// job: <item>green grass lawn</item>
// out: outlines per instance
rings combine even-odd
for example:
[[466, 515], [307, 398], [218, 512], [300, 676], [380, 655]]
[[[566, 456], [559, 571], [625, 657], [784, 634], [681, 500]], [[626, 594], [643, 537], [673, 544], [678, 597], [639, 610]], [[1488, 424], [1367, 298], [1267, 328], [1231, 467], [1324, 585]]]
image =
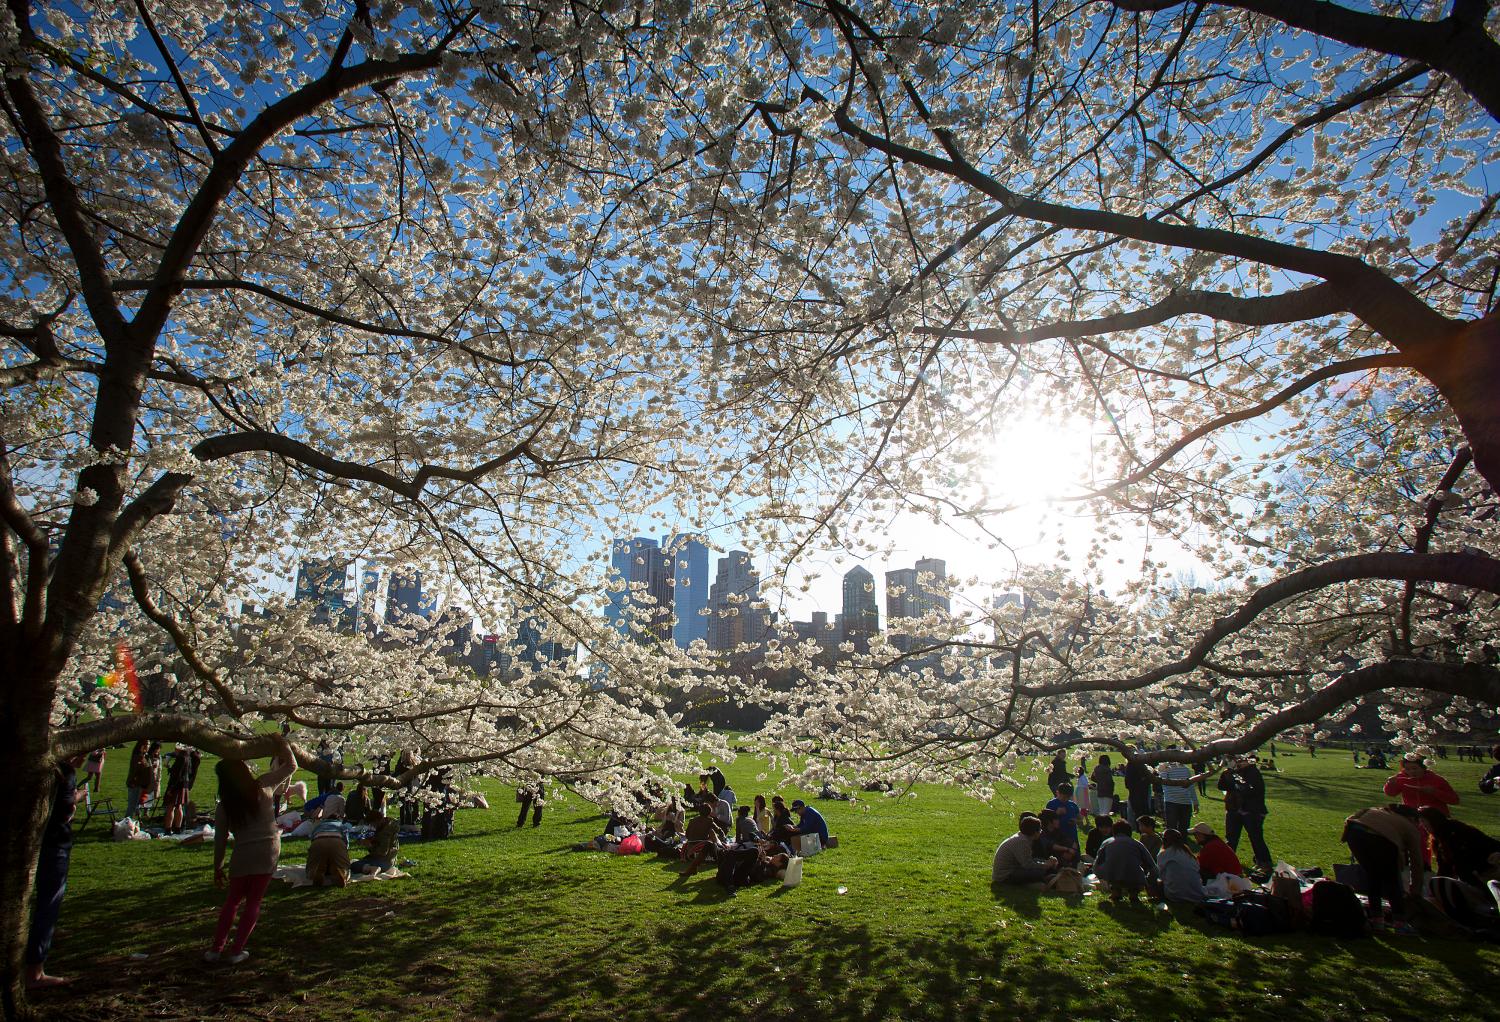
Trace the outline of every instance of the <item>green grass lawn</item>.
[[[1301, 935], [1248, 940], [1200, 923], [1190, 914], [1100, 908], [1099, 899], [990, 891], [989, 864], [996, 842], [1013, 831], [1018, 810], [1039, 807], [1046, 796], [1040, 782], [990, 807], [943, 788], [921, 789], [913, 799], [820, 804], [842, 846], [808, 861], [805, 882], [793, 891], [769, 885], [726, 894], [708, 871], [687, 879], [674, 862], [569, 851], [602, 827], [596, 809], [573, 798], [549, 809], [540, 829], [516, 830], [510, 791], [487, 787], [493, 811], [459, 811], [454, 840], [404, 846], [412, 878], [313, 891], [274, 884], [242, 967], [202, 965], [220, 898], [211, 883], [212, 848], [153, 843], [111, 844], [97, 820], [80, 838], [50, 971], [78, 978], [73, 988], [39, 997], [38, 1006], [60, 1019], [262, 1019], [978, 1019], [1490, 1019], [1500, 947], [1392, 936], [1346, 942]], [[1384, 773], [1354, 769], [1348, 754], [1281, 756], [1282, 773], [1267, 775], [1271, 810], [1266, 832], [1274, 854], [1302, 867], [1347, 860], [1338, 838], [1344, 814], [1379, 801]], [[1447, 760], [1436, 765], [1463, 795], [1459, 817], [1500, 834], [1500, 796], [1486, 800], [1475, 788], [1483, 766]], [[744, 757], [725, 771], [743, 800], [756, 792], [759, 763]], [[194, 794], [211, 805], [215, 778], [206, 763]], [[105, 779], [123, 781], [124, 755], [112, 752]], [[301, 862], [306, 843], [287, 842], [283, 862]], [[1211, 798], [1204, 816], [1222, 831], [1222, 812]]]

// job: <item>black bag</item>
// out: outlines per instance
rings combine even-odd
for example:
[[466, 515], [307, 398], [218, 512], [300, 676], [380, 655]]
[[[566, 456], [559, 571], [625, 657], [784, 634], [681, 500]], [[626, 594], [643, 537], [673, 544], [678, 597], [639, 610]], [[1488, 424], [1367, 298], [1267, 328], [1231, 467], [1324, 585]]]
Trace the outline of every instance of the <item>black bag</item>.
[[1234, 897], [1237, 927], [1248, 937], [1291, 932], [1294, 928], [1291, 910], [1286, 900], [1264, 891], [1246, 891]]
[[1311, 932], [1338, 938], [1357, 938], [1369, 936], [1369, 924], [1364, 905], [1351, 887], [1333, 880], [1322, 879], [1316, 882], [1312, 888], [1309, 928]]

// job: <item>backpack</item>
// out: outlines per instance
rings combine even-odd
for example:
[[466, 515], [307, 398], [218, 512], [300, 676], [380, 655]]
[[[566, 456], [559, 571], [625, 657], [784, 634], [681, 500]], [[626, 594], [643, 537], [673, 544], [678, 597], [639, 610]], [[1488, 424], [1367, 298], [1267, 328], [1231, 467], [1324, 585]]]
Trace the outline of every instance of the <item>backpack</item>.
[[1237, 926], [1247, 937], [1290, 932], [1294, 929], [1292, 913], [1286, 900], [1264, 891], [1254, 890], [1238, 894], [1234, 899]]
[[1356, 938], [1368, 936], [1369, 925], [1364, 905], [1351, 887], [1332, 880], [1323, 879], [1316, 882], [1311, 889], [1309, 928], [1311, 932], [1338, 938]]
[[1044, 890], [1054, 893], [1063, 894], [1079, 894], [1083, 892], [1082, 876], [1078, 870], [1070, 867], [1065, 867], [1060, 869], [1045, 882]]

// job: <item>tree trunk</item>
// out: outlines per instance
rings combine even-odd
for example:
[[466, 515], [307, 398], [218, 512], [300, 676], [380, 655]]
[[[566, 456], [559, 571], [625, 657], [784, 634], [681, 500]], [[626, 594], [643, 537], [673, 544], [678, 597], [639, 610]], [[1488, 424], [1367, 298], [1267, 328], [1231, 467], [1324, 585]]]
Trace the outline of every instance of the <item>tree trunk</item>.
[[0, 959], [3, 963], [3, 987], [0, 991], [0, 1006], [5, 1020], [33, 1017], [25, 999], [26, 964], [24, 958], [29, 931], [38, 853], [51, 802], [53, 773], [44, 756], [39, 767], [36, 757], [14, 754], [6, 744], [6, 753], [0, 756], [0, 771], [6, 777], [10, 795], [0, 803], [0, 832], [6, 836], [0, 843]]
[[1460, 327], [1448, 341], [1414, 360], [1415, 367], [1432, 381], [1451, 407], [1463, 430], [1473, 456], [1475, 467], [1495, 492], [1500, 493], [1500, 311]]

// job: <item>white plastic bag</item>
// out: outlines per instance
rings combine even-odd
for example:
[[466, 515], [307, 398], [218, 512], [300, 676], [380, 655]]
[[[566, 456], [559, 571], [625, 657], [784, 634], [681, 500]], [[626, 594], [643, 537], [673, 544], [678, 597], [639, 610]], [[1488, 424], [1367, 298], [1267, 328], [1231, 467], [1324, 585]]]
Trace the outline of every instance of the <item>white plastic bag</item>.
[[813, 856], [822, 852], [822, 846], [819, 834], [815, 833], [805, 833], [800, 836], [799, 854], [804, 858]]
[[803, 859], [799, 856], [794, 856], [788, 862], [783, 883], [783, 888], [792, 888], [798, 886], [802, 880], [803, 870]]

